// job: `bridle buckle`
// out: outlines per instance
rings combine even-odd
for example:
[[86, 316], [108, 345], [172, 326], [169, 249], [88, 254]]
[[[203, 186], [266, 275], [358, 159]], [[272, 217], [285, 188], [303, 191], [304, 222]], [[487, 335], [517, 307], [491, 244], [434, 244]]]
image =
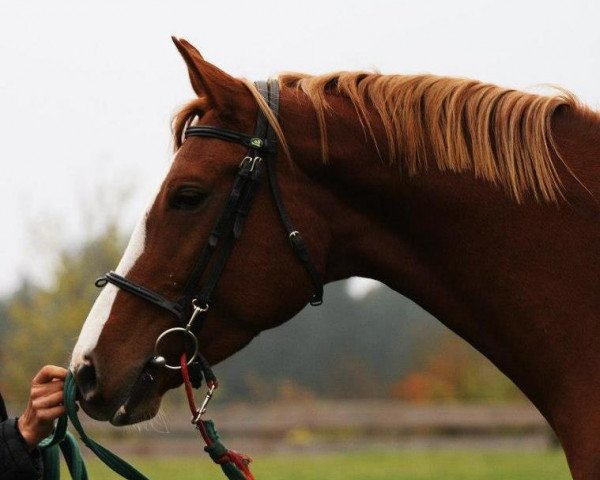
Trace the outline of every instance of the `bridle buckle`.
[[253, 172], [254, 171], [256, 166], [261, 163], [263, 159], [259, 156], [257, 155], [253, 157], [249, 155], [245, 156], [239, 165], [239, 169], [243, 167], [246, 162], [250, 163], [250, 167], [249, 172]]
[[192, 303], [193, 311], [187, 324], [185, 328], [185, 330], [190, 331], [196, 317], [200, 314], [206, 312], [209, 308], [209, 304], [207, 303], [203, 304], [205, 305], [199, 306], [197, 304], [197, 300], [198, 299], [194, 298], [191, 303]]
[[215, 384], [210, 385], [206, 395], [201, 406], [197, 409], [195, 414], [191, 421], [192, 424], [197, 424], [201, 417], [206, 413], [208, 405], [213, 396], [215, 389], [217, 388]]

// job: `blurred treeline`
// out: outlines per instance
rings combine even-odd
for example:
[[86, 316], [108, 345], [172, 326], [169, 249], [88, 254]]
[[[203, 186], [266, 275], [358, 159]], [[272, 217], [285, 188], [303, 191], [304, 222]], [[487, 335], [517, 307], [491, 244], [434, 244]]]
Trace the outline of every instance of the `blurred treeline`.
[[[220, 399], [262, 401], [282, 399], [291, 400], [310, 398], [396, 398], [408, 401], [501, 401], [522, 399], [520, 392], [482, 356], [416, 305], [385, 287], [377, 288], [358, 301], [348, 294], [345, 281], [327, 286], [324, 306], [308, 307], [292, 320], [280, 327], [263, 333], [241, 352], [217, 367], [221, 385]], [[82, 324], [98, 292], [93, 283], [94, 279], [117, 264], [125, 244], [124, 236], [114, 224], [76, 248], [60, 248], [48, 287], [43, 287], [24, 280], [15, 293], [0, 301], [0, 391], [14, 404], [24, 404], [32, 376], [43, 365], [49, 363], [66, 365]]]

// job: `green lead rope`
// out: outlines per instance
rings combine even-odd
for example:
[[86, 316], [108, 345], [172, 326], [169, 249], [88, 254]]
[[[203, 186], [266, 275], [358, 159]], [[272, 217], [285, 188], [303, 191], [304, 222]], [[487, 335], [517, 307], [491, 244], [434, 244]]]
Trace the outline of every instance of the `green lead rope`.
[[60, 472], [59, 447], [62, 452], [73, 480], [88, 480], [87, 472], [81, 454], [79, 447], [74, 437], [67, 430], [67, 424], [69, 419], [79, 435], [84, 444], [93, 451], [96, 456], [111, 469], [124, 478], [131, 480], [148, 480], [148, 478], [122, 459], [87, 436], [77, 416], [76, 394], [77, 390], [73, 375], [70, 371], [66, 378], [64, 388], [64, 404], [66, 408], [66, 415], [59, 418], [54, 433], [40, 443], [44, 464], [44, 480], [60, 480]]
[[220, 465], [222, 470], [229, 480], [247, 480], [246, 474], [231, 461], [225, 462], [221, 462], [221, 460], [229, 451], [221, 442], [213, 423], [210, 419], [205, 421], [202, 421], [209, 437], [213, 442], [211, 446], [204, 447], [204, 449], [209, 455], [214, 462]]
[[[64, 404], [66, 408], [66, 415], [59, 418], [53, 434], [42, 441], [39, 446], [42, 452], [44, 467], [44, 473], [43, 480], [60, 480], [60, 460], [59, 449], [62, 453], [70, 473], [72, 480], [88, 480], [88, 476], [78, 443], [72, 434], [66, 430], [69, 419], [83, 443], [104, 463], [112, 470], [124, 478], [130, 480], [147, 480], [149, 479], [128, 463], [89, 437], [85, 432], [77, 415], [77, 408], [76, 399], [77, 389], [73, 375], [70, 371], [66, 378], [64, 388]], [[209, 435], [214, 443], [213, 448], [206, 447], [205, 449], [213, 459], [217, 459], [227, 450], [220, 441], [212, 421], [205, 421]], [[223, 471], [229, 480], [245, 480], [243, 473], [230, 462], [220, 465]]]

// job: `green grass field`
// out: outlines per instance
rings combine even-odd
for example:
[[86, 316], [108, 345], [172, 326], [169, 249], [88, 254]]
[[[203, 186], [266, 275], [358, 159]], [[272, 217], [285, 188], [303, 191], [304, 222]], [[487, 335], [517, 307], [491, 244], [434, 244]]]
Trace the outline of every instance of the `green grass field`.
[[[435, 452], [367, 453], [282, 456], [259, 456], [252, 465], [252, 470], [258, 480], [353, 480], [381, 480], [385, 479], [416, 480], [567, 480], [571, 478], [562, 452], [464, 452], [439, 451]], [[200, 480], [226, 479], [219, 468], [206, 459], [203, 453], [201, 458], [166, 458], [160, 459], [138, 458], [126, 459], [151, 479]], [[87, 464], [91, 480], [120, 479], [97, 460], [90, 459]], [[63, 478], [69, 478], [67, 473]]]

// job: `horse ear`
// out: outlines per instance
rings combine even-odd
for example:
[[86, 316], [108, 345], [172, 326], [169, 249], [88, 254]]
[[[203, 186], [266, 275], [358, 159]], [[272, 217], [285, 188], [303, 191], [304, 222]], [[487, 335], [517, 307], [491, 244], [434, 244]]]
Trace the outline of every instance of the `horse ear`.
[[242, 82], [221, 70], [205, 60], [197, 49], [184, 39], [179, 39], [171, 37], [176, 47], [186, 63], [192, 87], [195, 93], [200, 97], [206, 97], [210, 103], [215, 107], [223, 107], [231, 100], [234, 95], [244, 91], [244, 86]]

